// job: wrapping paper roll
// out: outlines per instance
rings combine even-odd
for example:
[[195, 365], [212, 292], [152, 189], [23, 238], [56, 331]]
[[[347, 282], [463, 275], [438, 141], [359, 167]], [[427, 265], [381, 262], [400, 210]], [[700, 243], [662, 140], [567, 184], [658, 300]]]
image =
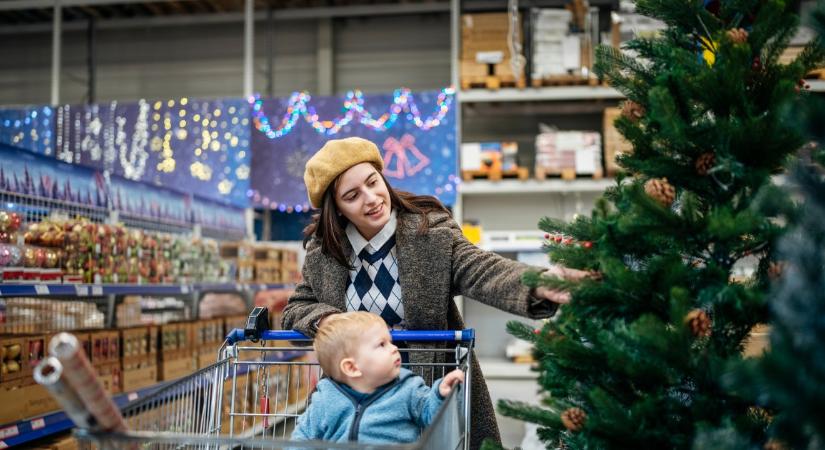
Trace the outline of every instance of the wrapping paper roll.
[[75, 392], [85, 408], [94, 418], [101, 430], [108, 431], [126, 431], [127, 427], [118, 407], [108, 395], [75, 336], [67, 333], [60, 333], [53, 338], [49, 345], [50, 353], [62, 364], [63, 370], [62, 375], [69, 387]]
[[63, 366], [57, 358], [51, 356], [45, 358], [35, 367], [33, 375], [36, 382], [48, 389], [51, 394], [58, 402], [63, 410], [76, 426], [85, 429], [97, 429], [97, 424], [95, 418], [86, 409], [77, 394], [66, 382], [65, 377], [63, 377]]

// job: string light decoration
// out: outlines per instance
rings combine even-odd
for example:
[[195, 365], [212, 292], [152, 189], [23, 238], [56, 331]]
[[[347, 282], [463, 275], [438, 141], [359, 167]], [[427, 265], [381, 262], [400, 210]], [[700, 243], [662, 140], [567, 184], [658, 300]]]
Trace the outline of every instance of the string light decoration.
[[399, 117], [403, 114], [419, 128], [426, 131], [439, 126], [451, 107], [454, 100], [455, 90], [450, 87], [441, 90], [438, 96], [436, 110], [430, 117], [423, 119], [410, 90], [406, 88], [395, 89], [393, 96], [393, 103], [389, 106], [389, 111], [376, 118], [364, 107], [364, 95], [359, 89], [347, 92], [344, 102], [343, 115], [333, 120], [321, 120], [313, 106], [309, 104], [311, 97], [307, 92], [295, 92], [290, 96], [286, 110], [277, 128], [273, 128], [263, 109], [263, 100], [258, 93], [248, 99], [252, 109], [254, 127], [271, 139], [277, 139], [290, 133], [302, 116], [318, 133], [328, 136], [332, 136], [340, 132], [343, 127], [354, 121], [376, 131], [385, 132], [394, 126]]
[[22, 148], [32, 152], [48, 156], [54, 153], [54, 144], [52, 137], [54, 127], [53, 118], [54, 109], [50, 106], [32, 106], [22, 108], [0, 109], [0, 143], [4, 143], [18, 148]]

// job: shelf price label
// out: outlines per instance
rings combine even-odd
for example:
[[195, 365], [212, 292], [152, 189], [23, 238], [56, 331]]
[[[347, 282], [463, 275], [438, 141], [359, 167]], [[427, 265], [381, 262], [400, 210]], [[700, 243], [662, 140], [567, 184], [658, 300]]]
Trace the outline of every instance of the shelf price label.
[[102, 296], [103, 294], [103, 290], [102, 286], [92, 286], [92, 296]]
[[76, 285], [75, 288], [76, 296], [81, 297], [85, 297], [89, 295], [89, 290], [88, 286], [78, 285]]
[[49, 295], [50, 291], [48, 286], [40, 284], [38, 284], [34, 286], [35, 291], [37, 295]]
[[30, 425], [32, 430], [37, 430], [45, 427], [45, 421], [43, 418], [39, 418], [31, 421]]
[[0, 429], [0, 438], [4, 439], [6, 438], [13, 437], [19, 435], [19, 431], [17, 425], [13, 425], [8, 427]]
[[139, 396], [137, 392], [133, 392], [128, 394], [127, 398], [130, 402], [138, 399]]
[[189, 294], [190, 290], [189, 286], [187, 285], [181, 285], [181, 293], [184, 294]]

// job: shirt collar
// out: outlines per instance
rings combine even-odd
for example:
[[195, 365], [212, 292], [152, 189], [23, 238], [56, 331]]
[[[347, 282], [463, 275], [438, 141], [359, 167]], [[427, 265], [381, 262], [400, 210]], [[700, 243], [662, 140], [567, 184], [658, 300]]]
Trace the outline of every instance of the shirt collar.
[[346, 233], [352, 247], [354, 255], [358, 255], [368, 244], [372, 247], [372, 251], [379, 249], [394, 235], [397, 227], [397, 213], [395, 209], [392, 209], [389, 221], [385, 225], [371, 240], [367, 241], [360, 233], [354, 225], [350, 222], [346, 228]]

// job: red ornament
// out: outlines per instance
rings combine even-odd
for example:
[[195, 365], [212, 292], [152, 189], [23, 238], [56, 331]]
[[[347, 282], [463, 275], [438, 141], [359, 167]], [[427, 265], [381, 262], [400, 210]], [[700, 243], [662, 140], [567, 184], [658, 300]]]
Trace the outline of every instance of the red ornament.
[[582, 245], [584, 248], [588, 249], [592, 248], [593, 244], [593, 243], [589, 241], [584, 241]]
[[554, 237], [554, 241], [557, 243], [561, 243], [563, 238], [562, 237], [561, 235], [557, 235]]
[[541, 329], [534, 329], [533, 333], [534, 331], [534, 335], [535, 334], [537, 335], [541, 333]]
[[550, 238], [550, 234], [546, 233], [544, 235], [544, 239], [548, 239]]
[[572, 239], [568, 238], [566, 239], [564, 239], [563, 244], [568, 245], [570, 245], [572, 243]]
[[760, 57], [758, 56], [756, 56], [753, 61], [752, 65], [752, 69], [755, 71], [761, 70], [762, 66]]

